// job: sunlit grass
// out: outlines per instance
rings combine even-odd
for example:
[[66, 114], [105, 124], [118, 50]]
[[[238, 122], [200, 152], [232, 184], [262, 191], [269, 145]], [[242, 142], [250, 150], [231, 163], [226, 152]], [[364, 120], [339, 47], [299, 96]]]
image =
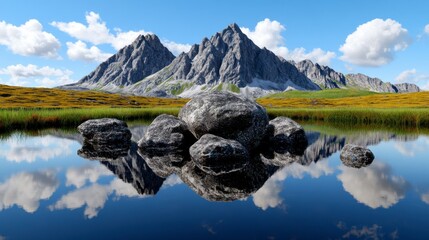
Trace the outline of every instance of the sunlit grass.
[[177, 115], [180, 109], [181, 108], [85, 108], [79, 109], [71, 108], [69, 109], [0, 109], [0, 130], [23, 129], [31, 129], [51, 127], [72, 127], [77, 126], [81, 123], [89, 119], [109, 117], [125, 120], [150, 120], [163, 113]]
[[[88, 119], [107, 117], [113, 117], [125, 120], [150, 120], [162, 113], [166, 113], [176, 115], [180, 108], [190, 99], [179, 99], [153, 98], [106, 93], [95, 91], [76, 91], [53, 89], [15, 87], [0, 85], [0, 130], [23, 129], [32, 129], [48, 127], [73, 127]], [[267, 108], [270, 117], [283, 115], [302, 121], [315, 121], [328, 123], [343, 124], [350, 126], [377, 126], [429, 128], [429, 92], [398, 94], [386, 94], [355, 90], [334, 89], [336, 90], [311, 91], [292, 91], [258, 99], [257, 102]]]

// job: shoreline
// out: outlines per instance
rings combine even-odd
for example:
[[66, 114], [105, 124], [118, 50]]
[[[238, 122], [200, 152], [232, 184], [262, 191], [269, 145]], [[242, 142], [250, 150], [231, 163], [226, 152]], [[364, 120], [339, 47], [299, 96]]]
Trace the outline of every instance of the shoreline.
[[[178, 116], [180, 109], [179, 107], [166, 108], [158, 107], [156, 108], [68, 108], [60, 109], [38, 108], [0, 109], [0, 133], [8, 131], [21, 130], [34, 130], [48, 128], [72, 128], [87, 120], [96, 118], [111, 117], [127, 121], [151, 121], [157, 116], [164, 113]], [[267, 112], [270, 118], [274, 118], [278, 116], [285, 116], [297, 121], [308, 122], [313, 122], [340, 126], [345, 127], [385, 127], [402, 129], [405, 128], [412, 128], [429, 130], [429, 111], [425, 108], [389, 108], [385, 109], [377, 108], [273, 108], [267, 108]]]

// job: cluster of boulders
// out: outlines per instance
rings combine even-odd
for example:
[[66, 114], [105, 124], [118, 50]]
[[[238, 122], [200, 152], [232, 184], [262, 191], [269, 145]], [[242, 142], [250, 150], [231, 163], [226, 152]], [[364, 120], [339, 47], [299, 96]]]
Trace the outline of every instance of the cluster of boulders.
[[[287, 117], [278, 117], [270, 121], [265, 109], [253, 101], [228, 92], [201, 93], [187, 103], [181, 110], [178, 117], [164, 114], [157, 116], [146, 130], [143, 137], [137, 142], [138, 153], [153, 173], [163, 179], [174, 173], [178, 174], [182, 180], [199, 194], [209, 200], [222, 200], [227, 201], [239, 199], [247, 196], [259, 189], [265, 182], [278, 168], [298, 161], [303, 154], [308, 144], [307, 138], [303, 128], [297, 123]], [[106, 160], [130, 155], [130, 146], [136, 146], [135, 142], [131, 143], [131, 134], [125, 122], [115, 119], [105, 118], [103, 119], [89, 120], [79, 126], [78, 130], [84, 136], [84, 143], [78, 154], [86, 158]], [[353, 167], [360, 167], [369, 165], [375, 156], [367, 149], [362, 147], [346, 145], [341, 154], [341, 159], [345, 165]]]
[[179, 165], [188, 155], [195, 166], [207, 174], [214, 175], [220, 175], [238, 171], [246, 167], [252, 159], [251, 155], [269, 148], [274, 148], [288, 151], [297, 148], [301, 149], [301, 155], [307, 144], [306, 136], [302, 127], [290, 119], [284, 117], [280, 117], [270, 121], [264, 108], [253, 101], [227, 92], [202, 93], [188, 102], [181, 110], [178, 117], [163, 114], [154, 119], [143, 137], [139, 142], [140, 152], [150, 159], [147, 155], [155, 156], [161, 154], [169, 156], [168, 160]]

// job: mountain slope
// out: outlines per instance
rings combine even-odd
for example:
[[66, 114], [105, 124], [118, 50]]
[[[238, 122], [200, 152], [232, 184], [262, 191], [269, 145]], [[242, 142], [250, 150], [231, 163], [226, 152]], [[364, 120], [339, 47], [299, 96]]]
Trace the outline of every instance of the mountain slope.
[[283, 91], [289, 88], [304, 90], [319, 90], [320, 88], [310, 80], [290, 63], [281, 59], [269, 50], [257, 47], [240, 29], [236, 24], [232, 24], [222, 31], [217, 33], [209, 39], [204, 38], [200, 44], [193, 45], [189, 53], [182, 53], [168, 66], [129, 88], [131, 92], [141, 95], [148, 94], [155, 91], [164, 91], [170, 94], [185, 97], [189, 97], [198, 92], [214, 90], [228, 90], [255, 97], [261, 96], [269, 92]]
[[346, 88], [354, 88], [376, 92], [398, 93], [407, 92], [419, 92], [420, 90], [418, 86], [414, 84], [406, 83], [396, 84], [392, 84], [388, 82], [384, 82], [377, 78], [372, 78], [363, 74], [349, 74], [345, 75], [341, 73], [337, 72], [331, 68], [314, 63], [309, 60], [305, 60], [294, 64], [300, 72], [304, 74], [312, 81], [318, 85], [323, 89]]
[[175, 57], [167, 48], [163, 46], [159, 39], [156, 35], [140, 35], [133, 43], [121, 49], [117, 53], [101, 64], [92, 72], [83, 78], [77, 83], [64, 86], [63, 88], [75, 88], [98, 89], [115, 92], [119, 91], [119, 87], [131, 85], [152, 74], [158, 71], [172, 62]]

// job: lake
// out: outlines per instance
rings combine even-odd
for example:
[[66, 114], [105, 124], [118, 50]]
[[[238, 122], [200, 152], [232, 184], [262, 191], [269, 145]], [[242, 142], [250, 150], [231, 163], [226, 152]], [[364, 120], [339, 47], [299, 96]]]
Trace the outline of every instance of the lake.
[[[0, 139], [0, 239], [202, 239], [427, 239], [429, 232], [429, 136], [416, 133], [408, 134], [379, 130], [364, 130], [348, 131], [328, 126], [304, 125], [309, 143], [303, 156], [293, 163], [274, 166], [253, 165], [250, 172], [240, 173], [226, 179], [212, 177], [206, 178], [190, 167], [182, 174], [170, 174], [161, 167], [146, 162], [131, 148], [128, 156], [114, 161], [87, 160], [76, 153], [82, 146], [82, 138], [77, 132], [52, 129], [29, 133], [12, 133]], [[366, 146], [374, 153], [375, 159], [371, 165], [358, 169], [344, 166], [339, 157], [341, 149], [347, 142]], [[133, 141], [141, 138], [146, 126], [132, 126]]]

